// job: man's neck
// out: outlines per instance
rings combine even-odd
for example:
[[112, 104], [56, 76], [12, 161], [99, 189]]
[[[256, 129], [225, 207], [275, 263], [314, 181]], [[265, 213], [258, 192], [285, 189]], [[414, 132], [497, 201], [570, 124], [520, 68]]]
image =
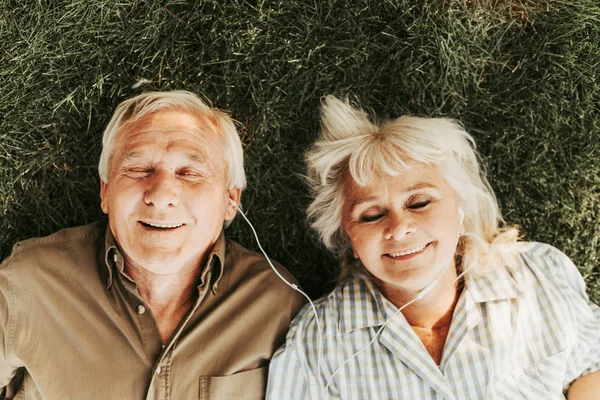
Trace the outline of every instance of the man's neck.
[[158, 275], [142, 268], [130, 267], [126, 264], [125, 271], [136, 284], [138, 293], [144, 300], [152, 312], [156, 322], [163, 345], [169, 341], [182, 320], [192, 307], [198, 296], [197, 286], [203, 270], [201, 265], [169, 275]]

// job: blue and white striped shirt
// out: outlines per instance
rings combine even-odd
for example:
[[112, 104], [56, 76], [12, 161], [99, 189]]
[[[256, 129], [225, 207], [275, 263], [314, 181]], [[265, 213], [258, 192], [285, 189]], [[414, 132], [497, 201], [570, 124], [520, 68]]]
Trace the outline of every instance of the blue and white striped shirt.
[[578, 377], [600, 369], [600, 308], [589, 300], [582, 277], [568, 257], [551, 246], [538, 243], [524, 243], [518, 268], [501, 268], [483, 276], [470, 275], [465, 279], [465, 287], [456, 305], [440, 365], [436, 364], [402, 314], [398, 313], [385, 327], [376, 341], [350, 361], [335, 375], [327, 392], [323, 389], [334, 371], [355, 353], [367, 345], [384, 322], [398, 309], [383, 296], [367, 277], [356, 276], [341, 284], [330, 294], [317, 302], [317, 311], [322, 330], [318, 333], [314, 313], [308, 304], [293, 321], [285, 344], [275, 355], [271, 362], [267, 393], [268, 399], [481, 399], [563, 399], [563, 389]]

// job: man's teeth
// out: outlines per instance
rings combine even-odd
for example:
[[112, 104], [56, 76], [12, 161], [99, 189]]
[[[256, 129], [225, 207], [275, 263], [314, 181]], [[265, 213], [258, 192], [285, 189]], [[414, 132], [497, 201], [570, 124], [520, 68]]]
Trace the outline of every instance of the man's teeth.
[[427, 244], [422, 246], [406, 250], [401, 252], [395, 253], [390, 253], [389, 255], [392, 257], [396, 257], [403, 256], [419, 252], [423, 250], [424, 250], [427, 245]]
[[172, 229], [177, 228], [182, 226], [183, 224], [170, 225], [164, 224], [158, 224], [154, 223], [144, 222], [144, 224], [151, 227], [167, 229]]

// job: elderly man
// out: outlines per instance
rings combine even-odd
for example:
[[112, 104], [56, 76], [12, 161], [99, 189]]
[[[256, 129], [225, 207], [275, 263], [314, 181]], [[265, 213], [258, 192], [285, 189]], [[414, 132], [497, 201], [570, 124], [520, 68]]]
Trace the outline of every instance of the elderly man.
[[27, 240], [16, 244], [11, 255], [0, 265], [0, 387], [6, 386], [7, 397], [31, 399], [263, 399], [267, 367], [272, 354], [282, 342], [291, 319], [303, 304], [302, 297], [277, 278], [264, 258], [224, 238], [223, 227], [235, 217], [245, 181], [241, 143], [230, 117], [209, 107], [190, 92], [177, 91], [161, 93], [145, 93], [120, 104], [105, 131], [99, 167], [102, 209], [108, 216], [108, 227], [103, 222], [59, 231], [51, 236]]

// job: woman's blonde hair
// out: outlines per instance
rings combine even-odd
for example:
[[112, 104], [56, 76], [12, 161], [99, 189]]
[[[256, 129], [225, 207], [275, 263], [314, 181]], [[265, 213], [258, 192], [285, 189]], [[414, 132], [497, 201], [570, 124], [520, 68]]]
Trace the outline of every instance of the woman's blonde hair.
[[348, 173], [359, 186], [370, 184], [376, 174], [394, 176], [408, 170], [415, 163], [436, 165], [453, 191], [465, 213], [463, 226], [464, 232], [460, 239], [457, 251], [457, 267], [462, 270], [470, 268], [469, 273], [485, 271], [502, 264], [512, 264], [510, 253], [507, 249], [518, 240], [518, 230], [512, 227], [505, 228], [497, 200], [480, 166], [473, 138], [454, 120], [443, 118], [427, 118], [404, 116], [381, 124], [373, 123], [365, 112], [328, 95], [322, 102], [320, 136], [306, 154], [308, 177], [313, 200], [308, 209], [308, 217], [312, 226], [318, 233], [325, 246], [336, 253], [342, 260], [341, 279], [361, 269], [361, 265], [353, 260], [350, 245], [342, 228], [342, 208], [344, 200], [344, 179]]

